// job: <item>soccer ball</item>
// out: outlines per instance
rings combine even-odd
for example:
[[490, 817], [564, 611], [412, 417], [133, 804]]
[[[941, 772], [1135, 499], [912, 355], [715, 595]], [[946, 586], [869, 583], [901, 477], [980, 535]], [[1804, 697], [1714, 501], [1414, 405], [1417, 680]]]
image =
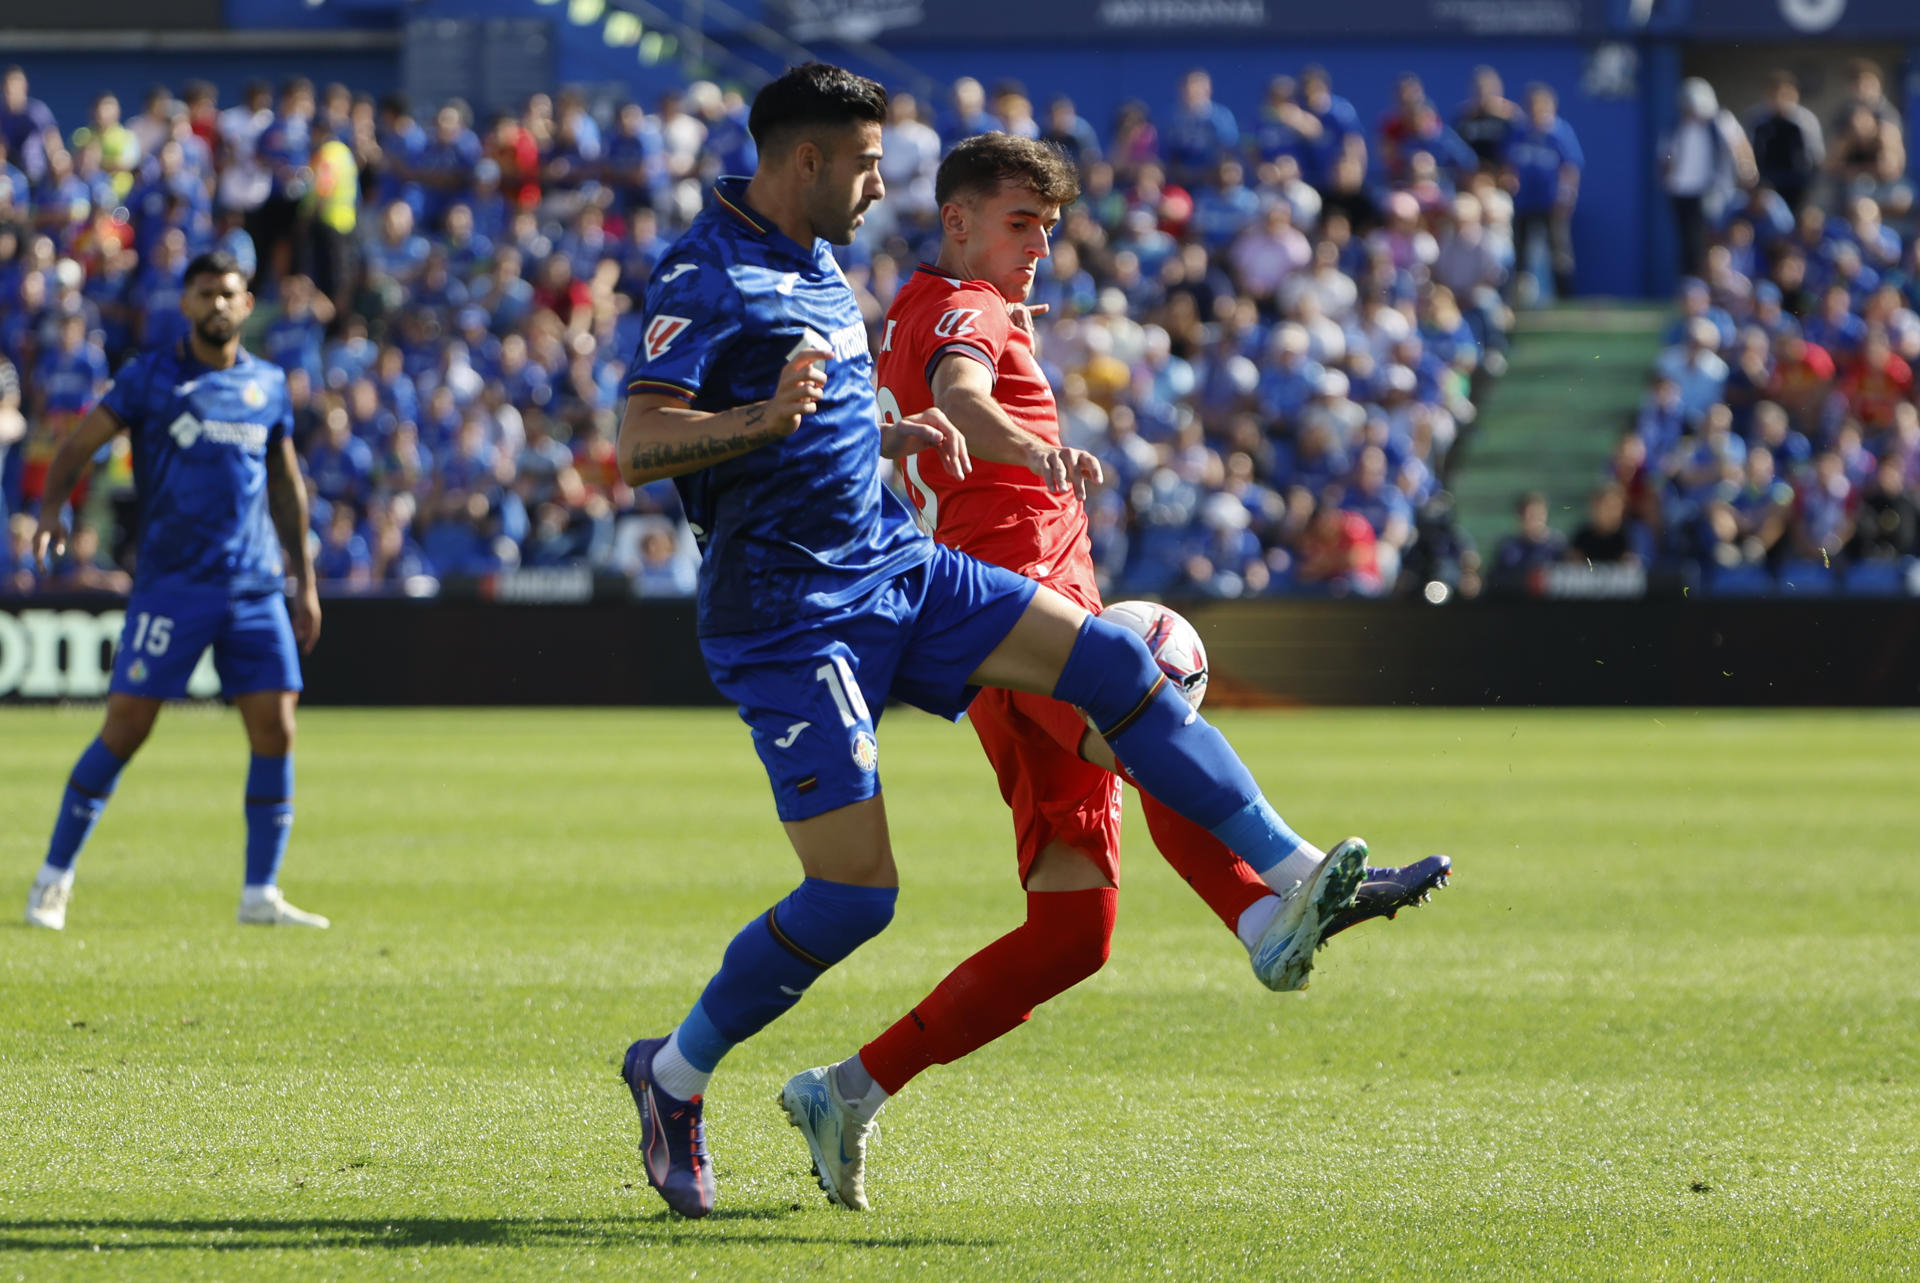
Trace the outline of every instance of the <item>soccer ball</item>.
[[1191, 624], [1177, 612], [1159, 604], [1135, 600], [1106, 605], [1099, 618], [1130, 629], [1142, 638], [1162, 670], [1178, 686], [1191, 708], [1197, 710], [1203, 701], [1209, 678], [1208, 662], [1203, 644]]

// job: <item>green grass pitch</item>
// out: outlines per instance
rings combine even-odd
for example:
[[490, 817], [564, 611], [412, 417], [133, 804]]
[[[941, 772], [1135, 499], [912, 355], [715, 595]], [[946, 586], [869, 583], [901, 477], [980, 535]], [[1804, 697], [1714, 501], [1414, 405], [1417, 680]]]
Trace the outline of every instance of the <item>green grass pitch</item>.
[[1532, 711], [1219, 714], [1219, 720], [1293, 824], [1324, 843], [1355, 830], [1384, 858], [1452, 852], [1456, 882], [1429, 907], [1348, 934], [1323, 953], [1309, 993], [1279, 998], [1255, 984], [1239, 947], [1148, 847], [1135, 815], [1112, 963], [1003, 1041], [917, 1081], [883, 1113], [864, 1217], [827, 1207], [773, 1098], [787, 1074], [847, 1054], [918, 999], [950, 965], [1018, 920], [1008, 822], [971, 732], [899, 712], [882, 727], [882, 764], [905, 889], [893, 928], [822, 980], [798, 1009], [730, 1057], [708, 1098], [720, 1209], [701, 1224], [672, 1220], [644, 1184], [618, 1058], [627, 1042], [677, 1020], [736, 928], [796, 880], [745, 730], [726, 712], [306, 712], [299, 747], [299, 820], [284, 880], [295, 902], [334, 916], [331, 933], [237, 928], [244, 742], [232, 713], [175, 709], [128, 773], [84, 860], [67, 932], [14, 925], [67, 769], [95, 728], [98, 710], [0, 710], [0, 1277], [554, 1277], [564, 1272], [650, 1279], [1853, 1278], [1912, 1277], [1920, 1246], [1920, 803], [1911, 715]]

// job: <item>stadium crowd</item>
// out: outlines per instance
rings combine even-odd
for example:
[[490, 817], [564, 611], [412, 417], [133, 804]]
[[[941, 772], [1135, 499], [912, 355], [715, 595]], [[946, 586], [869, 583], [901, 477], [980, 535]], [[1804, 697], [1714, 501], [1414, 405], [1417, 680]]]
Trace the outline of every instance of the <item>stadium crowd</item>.
[[1680, 308], [1632, 426], [1624, 430], [1572, 545], [1549, 527], [1542, 497], [1523, 498], [1520, 532], [1500, 544], [1495, 562], [1508, 570], [1574, 559], [1695, 570], [1707, 589], [1735, 593], [1848, 591], [1897, 594], [1908, 585], [1920, 547], [1920, 408], [1916, 408], [1915, 369], [1920, 366], [1920, 236], [1900, 117], [1886, 99], [1878, 66], [1861, 60], [1851, 66], [1845, 102], [1826, 125], [1799, 102], [1798, 84], [1787, 71], [1773, 74], [1767, 96], [1743, 121], [1721, 106], [1707, 81], [1683, 85], [1681, 118], [1664, 149], [1664, 182], [1673, 207], [1681, 259]]
[[[184, 266], [201, 249], [224, 248], [251, 270], [260, 304], [246, 342], [287, 371], [312, 504], [318, 568], [330, 591], [430, 591], [434, 579], [581, 563], [629, 577], [640, 595], [690, 594], [699, 557], [671, 484], [627, 489], [610, 454], [648, 275], [719, 174], [753, 170], [744, 99], [704, 82], [662, 98], [655, 111], [561, 92], [484, 121], [454, 100], [419, 118], [400, 96], [378, 101], [338, 85], [258, 84], [224, 107], [209, 84], [154, 88], [134, 116], [103, 93], [84, 122], [57, 122], [13, 67], [0, 76], [0, 509], [0, 583], [10, 590], [124, 587], [134, 506], [125, 441], [97, 463], [68, 558], [47, 575], [25, 557], [46, 462], [128, 353], [184, 334], [177, 305]], [[1109, 591], [1234, 596], [1283, 591], [1376, 594], [1438, 576], [1473, 591], [1478, 559], [1452, 525], [1442, 481], [1478, 381], [1502, 368], [1517, 262], [1543, 261], [1561, 293], [1571, 287], [1570, 213], [1578, 191], [1581, 150], [1544, 85], [1510, 102], [1495, 70], [1480, 68], [1459, 108], [1444, 113], [1411, 75], [1371, 130], [1320, 68], [1274, 79], [1261, 103], [1215, 102], [1206, 72], [1189, 72], [1167, 119], [1131, 103], [1100, 131], [1062, 97], [1037, 106], [1021, 85], [956, 81], [945, 105], [895, 95], [882, 165], [889, 192], [843, 260], [871, 325], [938, 236], [932, 178], [946, 146], [989, 128], [1050, 139], [1077, 160], [1085, 194], [1065, 215], [1032, 300], [1045, 306], [1040, 347], [1070, 443], [1097, 451], [1109, 477], [1089, 502], [1096, 560]]]

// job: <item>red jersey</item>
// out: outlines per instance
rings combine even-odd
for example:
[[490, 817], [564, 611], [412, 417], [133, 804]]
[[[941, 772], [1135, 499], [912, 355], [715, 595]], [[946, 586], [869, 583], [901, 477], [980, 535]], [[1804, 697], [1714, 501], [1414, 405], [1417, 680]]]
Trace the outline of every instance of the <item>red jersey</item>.
[[[1035, 355], [1031, 336], [1011, 322], [1005, 298], [985, 281], [961, 281], [923, 263], [900, 289], [887, 315], [877, 361], [877, 399], [883, 422], [890, 423], [933, 407], [932, 376], [941, 359], [977, 359], [994, 374], [994, 400], [1016, 424], [1052, 444], [1061, 442], [1055, 401]], [[922, 527], [946, 545], [1038, 580], [1096, 613], [1100, 608], [1083, 503], [1070, 491], [1055, 495], [1036, 474], [1023, 467], [976, 460], [969, 478], [954, 478], [931, 451], [906, 456], [904, 470], [908, 492]]]

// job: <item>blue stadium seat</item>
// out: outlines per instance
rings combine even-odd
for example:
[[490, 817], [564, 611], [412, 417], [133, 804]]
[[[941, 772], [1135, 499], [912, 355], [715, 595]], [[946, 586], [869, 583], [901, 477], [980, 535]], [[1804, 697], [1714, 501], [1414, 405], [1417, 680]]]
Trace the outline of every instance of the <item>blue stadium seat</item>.
[[1786, 596], [1831, 596], [1839, 590], [1839, 576], [1831, 566], [1817, 561], [1792, 561], [1783, 563], [1778, 574], [1779, 591]]
[[1910, 557], [1895, 561], [1862, 562], [1849, 567], [1844, 578], [1844, 588], [1847, 595], [1873, 597], [1897, 597], [1909, 595], [1909, 581], [1916, 564], [1916, 559]]
[[1705, 592], [1710, 595], [1726, 597], [1762, 597], [1774, 595], [1775, 589], [1774, 579], [1762, 565], [1743, 565], [1729, 568], [1713, 568], [1708, 571], [1703, 586]]

